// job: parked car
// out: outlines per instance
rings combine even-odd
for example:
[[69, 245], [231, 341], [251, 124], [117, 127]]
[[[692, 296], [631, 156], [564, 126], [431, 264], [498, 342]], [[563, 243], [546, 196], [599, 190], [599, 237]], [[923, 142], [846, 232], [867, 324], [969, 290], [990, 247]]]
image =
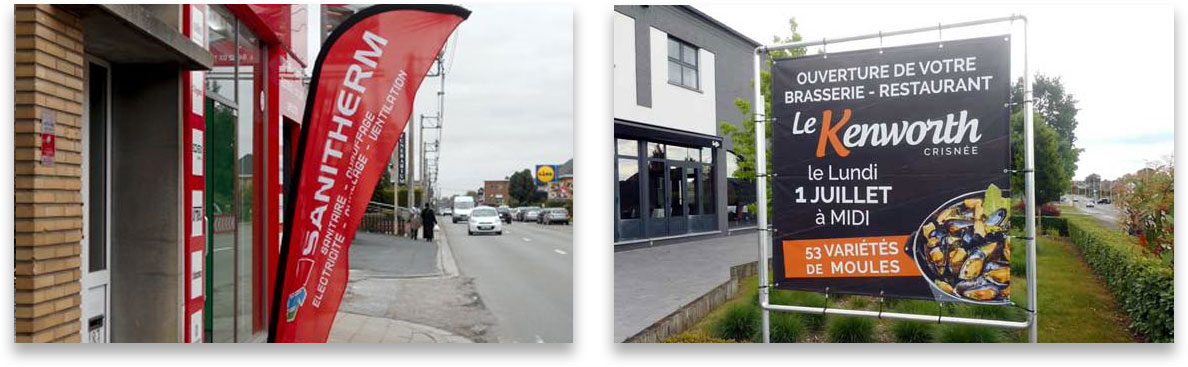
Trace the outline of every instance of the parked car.
[[498, 211], [499, 216], [504, 223], [511, 224], [512, 220], [511, 208], [505, 205], [497, 208], [497, 213]]
[[549, 224], [549, 225], [558, 223], [569, 225], [569, 215], [567, 210], [563, 208], [552, 208], [546, 210], [540, 217], [540, 222], [543, 224]]
[[541, 213], [541, 209], [537, 208], [530, 208], [525, 211], [523, 220], [527, 222], [538, 222]]
[[470, 213], [467, 220], [468, 226], [468, 234], [473, 235], [477, 233], [493, 233], [498, 235], [502, 235], [502, 221], [496, 208], [485, 206], [480, 206], [474, 208]]

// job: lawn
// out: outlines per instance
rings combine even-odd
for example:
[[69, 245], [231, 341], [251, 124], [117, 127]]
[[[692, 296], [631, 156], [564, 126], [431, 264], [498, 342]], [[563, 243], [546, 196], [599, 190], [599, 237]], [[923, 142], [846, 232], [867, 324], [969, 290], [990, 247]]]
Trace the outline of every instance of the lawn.
[[[1128, 321], [1102, 283], [1087, 266], [1068, 239], [1056, 236], [1044, 236], [1039, 239], [1037, 253], [1040, 306], [1039, 334], [1040, 342], [1137, 342], [1126, 327]], [[861, 329], [870, 342], [895, 342], [899, 340], [942, 341], [982, 341], [1027, 342], [1027, 330], [1005, 330], [976, 327], [914, 323], [906, 325], [902, 322], [872, 319], [874, 328]], [[744, 287], [737, 296], [715, 310], [684, 332], [670, 338], [669, 342], [696, 342], [719, 341], [713, 337], [715, 326], [737, 316], [738, 307], [757, 308], [757, 276], [743, 280]], [[812, 315], [797, 315], [794, 324], [800, 324], [803, 330], [797, 338], [799, 342], [825, 342], [837, 336], [830, 333], [848, 332], [846, 326], [857, 321], [828, 315], [823, 322]], [[1020, 308], [947, 304], [942, 311], [947, 315], [1015, 320], [1022, 320], [1025, 314]], [[936, 302], [912, 300], [888, 300], [883, 309], [902, 312], [936, 314]], [[773, 303], [819, 306], [820, 297], [811, 293], [779, 290], [773, 293]], [[832, 297], [829, 307], [876, 310], [880, 307], [876, 298], [859, 296]], [[1026, 305], [1025, 271], [1015, 271], [1012, 280], [1014, 290], [1012, 300], [1019, 305]], [[1020, 268], [1024, 266], [1025, 246], [1023, 241], [1012, 241], [1013, 263]]]

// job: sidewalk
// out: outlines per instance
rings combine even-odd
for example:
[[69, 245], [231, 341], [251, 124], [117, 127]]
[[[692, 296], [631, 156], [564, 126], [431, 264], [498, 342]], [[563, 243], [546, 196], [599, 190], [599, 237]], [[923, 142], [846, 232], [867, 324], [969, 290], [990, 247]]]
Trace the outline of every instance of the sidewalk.
[[686, 304], [701, 296], [729, 279], [729, 270], [731, 266], [757, 261], [757, 233], [749, 233], [619, 252], [614, 253], [614, 306], [614, 342], [620, 342], [632, 336]]
[[471, 340], [440, 329], [418, 324], [386, 318], [339, 312], [336, 317], [328, 342], [333, 343], [472, 343]]
[[449, 245], [439, 228], [433, 242], [391, 235], [358, 232], [349, 250], [350, 273], [346, 291], [329, 338], [329, 342], [385, 343], [466, 343], [487, 341], [486, 331], [493, 325], [493, 318], [477, 298], [472, 279], [459, 276]]

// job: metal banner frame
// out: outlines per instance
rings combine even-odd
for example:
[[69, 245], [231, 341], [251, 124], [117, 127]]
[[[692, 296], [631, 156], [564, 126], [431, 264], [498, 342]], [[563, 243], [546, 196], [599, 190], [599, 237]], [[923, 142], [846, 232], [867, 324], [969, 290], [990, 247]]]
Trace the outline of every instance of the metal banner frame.
[[766, 117], [762, 100], [761, 73], [762, 57], [773, 51], [894, 36], [1006, 22], [1022, 21], [1023, 27], [1024, 128], [1025, 159], [1023, 172], [1025, 181], [1025, 227], [1028, 306], [1026, 310], [1028, 317], [1026, 321], [1010, 321], [931, 315], [815, 307], [775, 305], [769, 303], [771, 283], [768, 276], [770, 235], [771, 230], [767, 216], [767, 190], [766, 154], [757, 154], [756, 170], [757, 213], [758, 227], [759, 300], [762, 311], [762, 335], [764, 343], [770, 343], [770, 311], [831, 315], [870, 317], [900, 320], [988, 326], [1012, 329], [1029, 328], [1029, 342], [1037, 343], [1037, 311], [1035, 247], [1034, 156], [1032, 80], [1028, 69], [1027, 52], [1027, 31], [1028, 21], [1025, 16], [1017, 14], [1010, 16], [902, 30], [838, 38], [759, 46], [754, 50], [754, 97], [753, 110], [756, 136], [755, 145], [757, 152], [766, 152]]

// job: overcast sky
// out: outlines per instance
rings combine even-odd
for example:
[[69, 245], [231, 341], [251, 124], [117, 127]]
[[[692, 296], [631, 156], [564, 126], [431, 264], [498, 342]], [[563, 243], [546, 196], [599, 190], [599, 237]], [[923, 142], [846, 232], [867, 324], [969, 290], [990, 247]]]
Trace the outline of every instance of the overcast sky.
[[[441, 195], [459, 194], [481, 187], [484, 180], [502, 179], [518, 170], [533, 168], [537, 164], [560, 164], [573, 157], [573, 10], [570, 4], [462, 4], [473, 12], [459, 27], [446, 46], [447, 65], [444, 126], [442, 131], [439, 185]], [[418, 93], [412, 117], [437, 114], [438, 78], [425, 78]], [[438, 133], [426, 130], [432, 142]]]
[[[773, 36], [789, 37], [788, 18], [795, 17], [799, 25], [799, 33], [806, 39], [833, 38], [987, 18], [1024, 13], [1029, 19], [1029, 63], [1032, 71], [1062, 78], [1066, 90], [1079, 100], [1077, 146], [1082, 148], [1076, 180], [1095, 172], [1109, 179], [1144, 168], [1146, 163], [1174, 153], [1174, 9], [1168, 6], [1098, 5], [889, 5], [864, 4], [860, 5], [790, 5], [786, 6], [748, 5], [702, 5], [697, 8], [758, 42], [771, 43]], [[1007, 33], [1011, 29], [1008, 23], [964, 30], [945, 30], [940, 36], [949, 39]], [[937, 41], [937, 31], [924, 34], [883, 39], [885, 46]], [[862, 43], [828, 45], [829, 52], [851, 49], [878, 47], [878, 39]], [[1021, 57], [1013, 57], [1012, 81], [1022, 75]], [[1022, 55], [1021, 42], [1013, 42], [1013, 55]]]

